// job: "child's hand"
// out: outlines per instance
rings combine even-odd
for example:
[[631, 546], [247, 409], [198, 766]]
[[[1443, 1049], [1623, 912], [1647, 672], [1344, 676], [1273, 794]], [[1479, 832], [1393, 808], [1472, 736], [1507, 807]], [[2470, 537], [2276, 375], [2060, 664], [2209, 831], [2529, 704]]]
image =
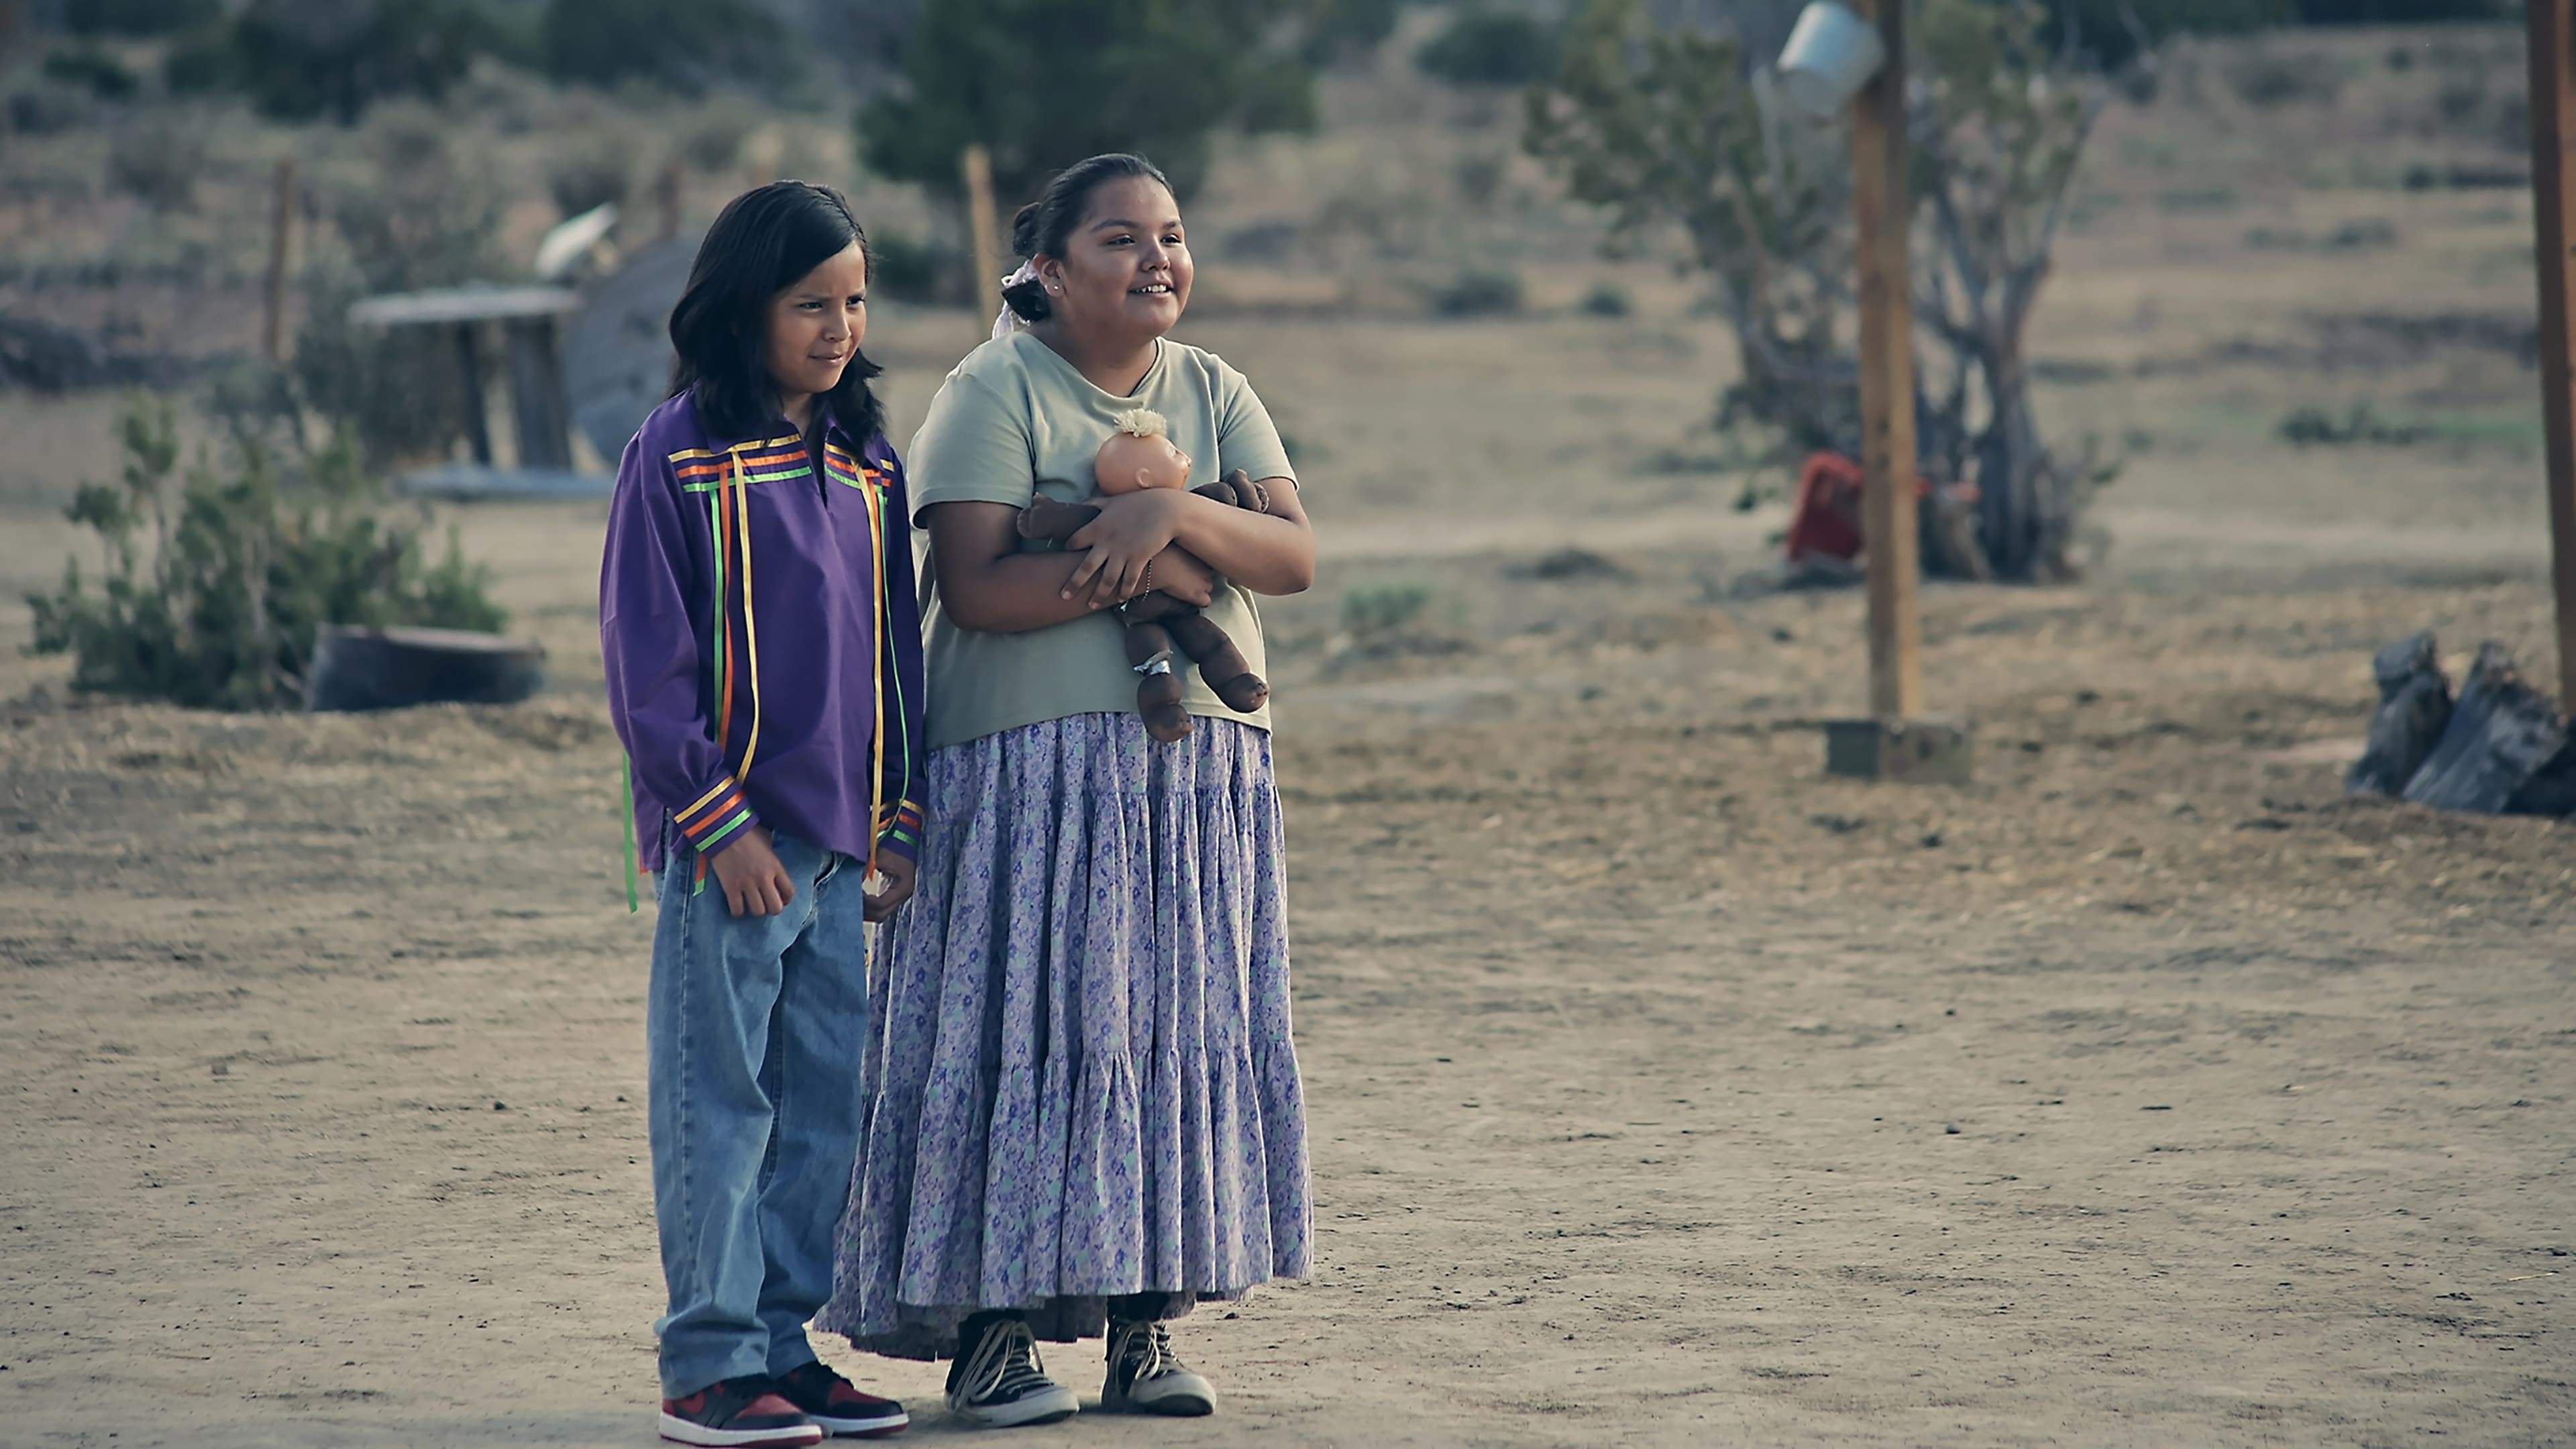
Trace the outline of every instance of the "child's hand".
[[792, 882], [775, 852], [771, 833], [765, 826], [753, 825], [743, 830], [739, 838], [712, 857], [712, 868], [724, 890], [731, 914], [769, 916], [780, 914], [796, 893]]
[[1220, 579], [1206, 563], [1184, 549], [1175, 547], [1167, 549], [1152, 560], [1150, 580], [1152, 591], [1165, 594], [1185, 604], [1203, 608], [1212, 604]]
[[881, 923], [891, 918], [914, 894], [917, 880], [917, 864], [912, 860], [889, 853], [880, 853], [874, 876], [864, 884], [876, 888], [865, 896], [864, 920], [869, 923]]
[[1087, 550], [1086, 557], [1065, 584], [1062, 597], [1070, 600], [1090, 588], [1092, 608], [1108, 607], [1145, 592], [1145, 570], [1175, 539], [1186, 494], [1166, 488], [1094, 499], [1100, 515], [1066, 541], [1068, 548]]

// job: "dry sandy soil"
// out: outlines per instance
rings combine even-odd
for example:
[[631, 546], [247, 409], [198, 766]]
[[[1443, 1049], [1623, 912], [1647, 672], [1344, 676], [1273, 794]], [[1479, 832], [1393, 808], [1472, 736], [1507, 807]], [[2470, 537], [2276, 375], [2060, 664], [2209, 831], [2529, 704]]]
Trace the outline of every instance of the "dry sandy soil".
[[[2501, 638], [2549, 680], [2533, 379], [2510, 341], [2529, 321], [2528, 206], [2514, 196], [2245, 184], [2260, 200], [2132, 205], [2073, 237], [2039, 331], [2050, 427], [2127, 439], [2136, 456], [2097, 514], [2114, 547], [2085, 584], [2039, 591], [1935, 586], [1925, 600], [1932, 699], [1978, 729], [1975, 785], [1901, 790], [1825, 780], [1815, 722], [1859, 701], [1859, 599], [1762, 588], [1778, 505], [1733, 510], [1741, 479], [1669, 470], [1726, 368], [1723, 334], [1677, 310], [1620, 322], [1555, 315], [1486, 324], [1195, 317], [1186, 332], [1246, 367], [1299, 443], [1329, 562], [1320, 588], [1273, 611], [1320, 1246], [1316, 1278], [1192, 1322], [1185, 1343], [1229, 1396], [1219, 1420], [1148, 1424], [1084, 1416], [1032, 1444], [2549, 1444], [2576, 1440], [2576, 826], [2345, 800], [2338, 779], [2369, 713], [2368, 651], [2427, 626], [2455, 653]], [[617, 886], [617, 767], [591, 641], [600, 510], [549, 505], [457, 515], [556, 676], [532, 704], [375, 718], [228, 717], [70, 697], [60, 660], [0, 660], [0, 1440], [29, 1446], [647, 1444], [655, 1270], [641, 1098], [646, 933]], [[6, 595], [50, 580], [72, 537], [53, 512], [98, 455], [108, 400], [0, 401]], [[2292, 450], [2273, 435], [2283, 411], [2366, 399], [2444, 426], [2419, 447]], [[968, 321], [889, 310], [874, 341], [908, 430]], [[1432, 591], [1425, 620], [1389, 641], [1345, 638], [1340, 601], [1396, 582]], [[948, 1437], [934, 1367], [831, 1357], [917, 1407], [917, 1438]], [[2251, 246], [2254, 227], [2321, 237], [2356, 219], [2394, 227], [2385, 250]], [[1541, 579], [1528, 566], [1571, 543], [1608, 568]], [[1055, 1365], [1089, 1393], [1096, 1361], [1065, 1347]]]

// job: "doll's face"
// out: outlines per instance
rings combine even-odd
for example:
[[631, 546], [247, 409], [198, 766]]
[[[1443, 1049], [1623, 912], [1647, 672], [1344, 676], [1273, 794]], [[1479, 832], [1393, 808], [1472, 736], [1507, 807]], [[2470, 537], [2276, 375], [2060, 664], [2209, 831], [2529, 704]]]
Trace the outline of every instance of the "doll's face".
[[1113, 495], [1130, 493], [1149, 488], [1186, 489], [1193, 460], [1166, 437], [1140, 437], [1123, 431], [1113, 434], [1096, 455], [1095, 476], [1101, 493]]

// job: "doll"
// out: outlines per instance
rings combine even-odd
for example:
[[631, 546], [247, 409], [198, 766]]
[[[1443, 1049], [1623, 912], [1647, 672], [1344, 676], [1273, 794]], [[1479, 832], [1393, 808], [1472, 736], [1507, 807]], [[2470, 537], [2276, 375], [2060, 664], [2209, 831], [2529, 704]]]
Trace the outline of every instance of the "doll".
[[[1270, 690], [1226, 633], [1194, 606], [1152, 589], [1119, 607], [1131, 666], [1139, 674], [1138, 709], [1152, 738], [1163, 743], [1178, 740], [1192, 732], [1174, 662], [1195, 663], [1212, 691], [1231, 709], [1245, 714], [1261, 708]], [[1118, 417], [1113, 433], [1094, 457], [1098, 492], [1112, 497], [1151, 488], [1185, 489], [1193, 461], [1170, 439], [1167, 419], [1149, 409], [1136, 409]], [[1062, 544], [1099, 515], [1095, 507], [1040, 498], [1021, 512], [1018, 528], [1022, 538]], [[1266, 514], [1268, 493], [1239, 468], [1221, 480], [1195, 490], [1199, 495]]]

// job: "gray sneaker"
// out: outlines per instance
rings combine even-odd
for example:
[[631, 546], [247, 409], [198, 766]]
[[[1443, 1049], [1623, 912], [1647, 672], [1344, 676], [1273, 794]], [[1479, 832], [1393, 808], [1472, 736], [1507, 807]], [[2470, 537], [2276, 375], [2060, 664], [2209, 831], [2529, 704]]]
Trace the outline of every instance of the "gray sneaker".
[[1109, 1327], [1107, 1375], [1102, 1394], [1103, 1409], [1177, 1416], [1203, 1416], [1214, 1412], [1213, 1390], [1205, 1377], [1188, 1369], [1173, 1351], [1167, 1324], [1158, 1322], [1112, 1322]]
[[962, 1345], [945, 1397], [951, 1413], [974, 1423], [996, 1427], [1052, 1423], [1072, 1416], [1080, 1408], [1076, 1393], [1047, 1378], [1028, 1324], [1014, 1318], [990, 1322], [971, 1345]]

